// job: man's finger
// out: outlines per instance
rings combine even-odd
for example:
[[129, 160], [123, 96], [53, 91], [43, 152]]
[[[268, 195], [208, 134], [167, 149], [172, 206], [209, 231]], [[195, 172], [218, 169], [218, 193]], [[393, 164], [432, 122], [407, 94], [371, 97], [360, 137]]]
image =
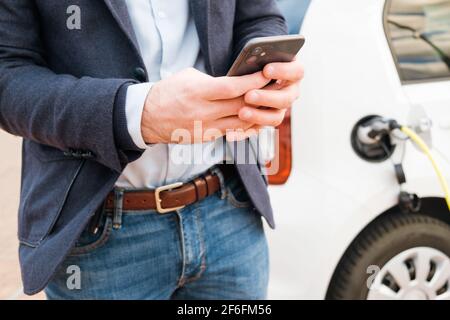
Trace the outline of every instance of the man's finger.
[[271, 109], [259, 109], [252, 107], [245, 107], [241, 109], [239, 114], [239, 118], [244, 121], [258, 125], [263, 126], [270, 126], [275, 127], [279, 126], [282, 122], [285, 116], [285, 110]]
[[265, 87], [270, 81], [270, 80], [264, 77], [262, 72], [258, 72], [253, 74], [243, 76], [233, 77], [223, 77], [213, 78], [210, 83], [208, 89], [208, 99], [213, 100], [220, 100], [231, 99], [239, 97], [243, 95], [247, 92], [253, 89], [257, 89]]
[[229, 100], [213, 101], [208, 104], [208, 106], [204, 108], [205, 114], [205, 120], [211, 121], [232, 116], [236, 116], [239, 114], [239, 110], [246, 105], [243, 96], [238, 98], [231, 99]]
[[301, 64], [297, 61], [286, 63], [273, 63], [266, 65], [263, 71], [265, 77], [271, 79], [282, 80], [294, 82], [300, 81], [304, 75], [304, 70]]
[[269, 86], [264, 87], [264, 90], [279, 90], [284, 88], [292, 84], [292, 82], [288, 81], [281, 80], [277, 80], [277, 81], [273, 83], [268, 85]]
[[290, 108], [295, 100], [299, 97], [300, 89], [298, 83], [294, 83], [284, 88], [279, 90], [253, 90], [249, 92], [245, 95], [245, 103], [256, 106], [262, 106], [280, 109]]
[[233, 117], [224, 118], [209, 122], [204, 126], [204, 132], [210, 133], [214, 135], [215, 131], [218, 135], [220, 132], [222, 136], [228, 132], [226, 131], [241, 130], [246, 130], [252, 127], [253, 124], [243, 120], [236, 116], [231, 116]]

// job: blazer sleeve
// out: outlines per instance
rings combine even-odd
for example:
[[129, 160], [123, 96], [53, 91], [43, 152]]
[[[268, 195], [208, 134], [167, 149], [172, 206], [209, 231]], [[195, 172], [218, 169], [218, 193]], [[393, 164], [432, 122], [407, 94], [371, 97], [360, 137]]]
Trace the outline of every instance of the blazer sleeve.
[[234, 29], [234, 39], [236, 39], [234, 45], [234, 57], [235, 59], [247, 42], [252, 39], [257, 37], [281, 35], [286, 35], [288, 31], [285, 19], [279, 10], [275, 0], [236, 0], [236, 7]]
[[87, 77], [78, 78], [67, 74], [56, 74], [50, 70], [46, 64], [44, 46], [41, 44], [38, 13], [33, 1], [25, 0], [0, 0], [0, 128], [12, 134], [65, 151], [71, 151], [76, 154], [89, 154], [94, 160], [115, 171], [121, 172], [127, 163], [140, 155], [140, 150], [132, 141], [126, 126], [125, 109], [126, 88], [136, 81], [129, 79], [102, 79]]

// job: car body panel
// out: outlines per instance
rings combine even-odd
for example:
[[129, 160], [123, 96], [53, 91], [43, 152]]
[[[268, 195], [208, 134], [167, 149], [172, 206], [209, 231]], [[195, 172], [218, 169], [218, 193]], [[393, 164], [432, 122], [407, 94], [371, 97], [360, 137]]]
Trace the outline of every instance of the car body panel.
[[[383, 20], [384, 0], [363, 1], [359, 0], [317, 0], [311, 2], [301, 32], [308, 40], [299, 57], [305, 66], [305, 78], [302, 84], [302, 95], [292, 111], [293, 166], [291, 175], [286, 185], [269, 187], [278, 222], [275, 232], [267, 231], [271, 252], [271, 278], [269, 296], [275, 299], [323, 299], [337, 264], [352, 241], [375, 218], [397, 204], [399, 189], [392, 162], [370, 163], [359, 158], [352, 149], [350, 142], [350, 133], [355, 123], [365, 116], [375, 114], [396, 119], [407, 124], [413, 110], [411, 100], [417, 101], [436, 125], [432, 129], [433, 145], [442, 149], [442, 155], [437, 155], [437, 161], [442, 164], [445, 172], [450, 172], [450, 165], [444, 157], [450, 158], [450, 129], [436, 129], [437, 125], [449, 127], [450, 113], [444, 106], [450, 107], [450, 82], [444, 82], [402, 86], [384, 31]], [[442, 192], [431, 166], [425, 156], [409, 143], [406, 150], [404, 166], [408, 181], [404, 188], [423, 197], [443, 197]], [[447, 89], [447, 94], [436, 100], [430, 99], [429, 87], [437, 96]]]

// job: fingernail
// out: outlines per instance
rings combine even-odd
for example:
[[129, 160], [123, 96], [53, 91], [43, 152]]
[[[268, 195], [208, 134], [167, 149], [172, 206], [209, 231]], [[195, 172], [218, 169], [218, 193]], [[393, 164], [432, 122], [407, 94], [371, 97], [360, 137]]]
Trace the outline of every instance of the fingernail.
[[243, 119], [248, 119], [252, 117], [252, 112], [249, 110], [245, 110], [241, 113], [243, 114], [241, 115]]
[[266, 76], [267, 74], [270, 78], [274, 73], [274, 68], [272, 66], [268, 66], [266, 69]]
[[258, 97], [259, 99], [258, 93], [254, 92], [250, 92], [248, 97], [251, 102], [254, 102], [258, 100]]

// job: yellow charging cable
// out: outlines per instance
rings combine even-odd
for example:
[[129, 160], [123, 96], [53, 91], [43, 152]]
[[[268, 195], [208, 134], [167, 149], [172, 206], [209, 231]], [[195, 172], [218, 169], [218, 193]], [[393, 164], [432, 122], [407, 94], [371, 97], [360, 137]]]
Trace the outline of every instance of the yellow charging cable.
[[427, 156], [432, 164], [435, 171], [439, 179], [441, 185], [444, 192], [447, 205], [450, 211], [450, 192], [449, 187], [445, 178], [443, 174], [435, 160], [430, 150], [422, 138], [409, 128], [401, 125], [400, 130], [410, 138]]

